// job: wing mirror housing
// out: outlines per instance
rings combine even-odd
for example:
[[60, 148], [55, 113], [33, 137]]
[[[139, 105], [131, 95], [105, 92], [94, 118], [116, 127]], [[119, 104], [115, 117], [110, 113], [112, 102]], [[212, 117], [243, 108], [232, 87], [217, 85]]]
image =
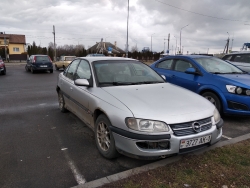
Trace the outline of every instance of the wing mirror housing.
[[201, 74], [201, 73], [194, 68], [192, 67], [188, 68], [185, 72], [185, 73], [190, 74], [202, 75]]
[[74, 82], [75, 85], [80, 86], [85, 86], [89, 87], [90, 85], [88, 80], [86, 79], [76, 79]]

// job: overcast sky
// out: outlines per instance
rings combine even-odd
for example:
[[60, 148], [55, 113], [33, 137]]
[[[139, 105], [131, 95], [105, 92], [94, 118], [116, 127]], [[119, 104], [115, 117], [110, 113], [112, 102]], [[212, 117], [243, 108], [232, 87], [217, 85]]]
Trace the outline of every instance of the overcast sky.
[[[140, 51], [145, 47], [152, 47], [152, 51], [160, 52], [164, 50], [164, 42], [166, 52], [168, 44], [167, 38], [170, 33], [170, 53], [174, 53], [177, 42], [177, 50], [180, 46], [180, 30], [181, 32], [181, 43], [184, 53], [220, 53], [224, 50], [227, 38], [230, 38], [230, 47], [234, 51], [239, 51], [243, 44], [250, 41], [250, 0], [161, 0], [129, 0], [129, 15], [128, 38], [129, 50], [136, 45]], [[47, 47], [49, 42], [53, 42], [53, 25], [55, 25], [56, 40], [56, 44], [60, 46], [65, 44], [72, 45], [83, 44], [87, 49], [103, 39], [103, 41], [114, 43], [116, 41], [118, 47], [125, 49], [127, 37], [128, 0], [20, 0], [0, 0], [0, 31], [9, 34], [25, 34], [27, 43], [35, 42], [43, 47]]]

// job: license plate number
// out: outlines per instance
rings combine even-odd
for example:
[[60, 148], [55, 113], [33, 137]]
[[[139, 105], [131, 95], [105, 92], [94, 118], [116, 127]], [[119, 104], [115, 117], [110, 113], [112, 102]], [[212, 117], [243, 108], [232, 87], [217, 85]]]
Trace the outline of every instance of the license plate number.
[[47, 65], [42, 65], [39, 67], [47, 67]]
[[211, 135], [206, 135], [208, 136], [198, 137], [191, 139], [181, 140], [180, 145], [180, 149], [188, 148], [191, 147], [201, 145], [207, 143], [211, 141]]

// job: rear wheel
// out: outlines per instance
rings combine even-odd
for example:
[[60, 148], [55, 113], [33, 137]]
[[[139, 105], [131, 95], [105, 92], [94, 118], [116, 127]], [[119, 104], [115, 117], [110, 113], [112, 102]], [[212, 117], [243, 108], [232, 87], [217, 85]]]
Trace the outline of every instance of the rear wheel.
[[35, 73], [35, 69], [34, 71], [32, 67], [31, 66], [30, 70], [33, 75]]
[[64, 113], [68, 111], [65, 107], [65, 103], [63, 95], [61, 91], [58, 91], [58, 97], [59, 107], [60, 111]]
[[213, 104], [214, 104], [214, 105], [220, 113], [222, 109], [222, 108], [220, 100], [217, 96], [217, 95], [211, 92], [206, 92], [201, 95], [208, 100]]
[[63, 70], [65, 70], [66, 69], [64, 65], [63, 66]]
[[5, 66], [2, 74], [5, 75], [6, 75], [6, 69]]
[[95, 123], [95, 138], [97, 147], [100, 153], [106, 158], [110, 159], [118, 157], [119, 155], [115, 147], [115, 143], [114, 138], [110, 129], [111, 124], [108, 118], [104, 115], [100, 115], [97, 119]]
[[58, 65], [55, 65], [55, 69], [58, 70], [60, 69], [56, 66]]
[[50, 73], [53, 73], [53, 69], [52, 70], [51, 68]]

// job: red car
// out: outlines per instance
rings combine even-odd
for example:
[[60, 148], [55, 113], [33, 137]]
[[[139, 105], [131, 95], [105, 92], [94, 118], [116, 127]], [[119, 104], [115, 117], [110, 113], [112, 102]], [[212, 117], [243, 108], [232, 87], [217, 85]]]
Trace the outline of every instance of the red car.
[[1, 74], [5, 75], [6, 73], [6, 68], [4, 62], [0, 56], [0, 74]]

